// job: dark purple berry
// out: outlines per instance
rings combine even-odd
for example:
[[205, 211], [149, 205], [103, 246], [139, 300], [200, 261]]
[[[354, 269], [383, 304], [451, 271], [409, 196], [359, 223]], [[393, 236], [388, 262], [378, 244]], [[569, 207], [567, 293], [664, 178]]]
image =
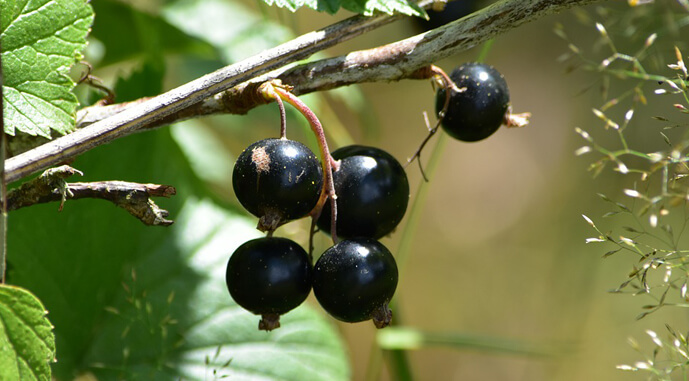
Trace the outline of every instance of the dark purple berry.
[[321, 306], [331, 315], [337, 319], [346, 322], [357, 322], [373, 319], [376, 326], [381, 329], [390, 323], [391, 315], [388, 304], [393, 296], [398, 282], [398, 270], [395, 260], [387, 248], [376, 240], [365, 238], [341, 241], [324, 252], [317, 262], [314, 268], [313, 285], [314, 293]]
[[290, 220], [301, 218], [308, 214], [317, 203], [322, 187], [323, 177], [320, 163], [311, 150], [300, 142], [284, 139], [265, 139], [251, 145], [240, 154], [235, 164], [233, 172], [233, 188], [240, 203], [251, 213], [260, 218], [258, 228], [263, 231], [271, 231]]
[[[409, 184], [403, 167], [393, 156], [378, 148], [355, 145], [341, 148], [332, 153], [333, 158], [340, 161], [340, 168], [333, 175], [338, 213], [336, 223], [338, 236], [343, 238], [366, 237], [377, 239], [389, 234], [399, 223], [405, 214], [409, 199]], [[331, 225], [331, 211], [330, 202], [326, 202], [317, 223], [321, 230], [330, 233]]]
[[262, 315], [258, 329], [269, 330], [279, 327], [279, 316], [299, 306], [307, 297], [310, 292], [312, 283], [312, 267], [308, 256], [304, 249], [293, 241], [285, 238], [271, 237], [265, 237], [248, 241], [237, 248], [228, 261], [226, 272], [226, 283], [230, 294], [238, 305], [255, 314]]
[[[451, 72], [450, 77], [457, 87], [451, 90], [451, 96], [449, 105], [441, 124], [444, 130], [451, 136], [456, 139], [468, 142], [478, 141], [486, 138], [493, 134], [503, 124], [510, 102], [508, 87], [504, 77], [492, 66], [480, 63], [468, 63], [460, 66]], [[443, 108], [446, 97], [446, 89], [439, 89], [436, 99], [436, 112], [440, 112]]]

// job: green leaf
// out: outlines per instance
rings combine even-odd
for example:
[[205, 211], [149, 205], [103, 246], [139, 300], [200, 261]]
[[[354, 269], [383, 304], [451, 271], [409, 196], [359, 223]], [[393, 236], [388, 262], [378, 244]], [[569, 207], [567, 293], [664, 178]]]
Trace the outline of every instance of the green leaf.
[[217, 55], [215, 49], [203, 40], [191, 36], [168, 22], [162, 16], [145, 13], [122, 1], [106, 0], [99, 0], [92, 3], [97, 16], [91, 36], [99, 40], [105, 48], [104, 56], [97, 64], [102, 67], [126, 60], [143, 56], [155, 61], [161, 58], [162, 54], [173, 53], [185, 53], [200, 57], [213, 58]]
[[176, 124], [170, 127], [172, 136], [184, 152], [187, 159], [195, 174], [206, 183], [222, 190], [224, 195], [233, 193], [231, 176], [233, 168], [233, 164], [236, 159], [206, 125], [197, 120], [191, 119]]
[[0, 285], [0, 365], [2, 380], [51, 380], [50, 364], [55, 358], [55, 342], [51, 324], [46, 317], [47, 312], [42, 304], [33, 294], [21, 288], [4, 285]]
[[380, 12], [392, 15], [397, 13], [412, 16], [422, 17], [427, 19], [428, 17], [425, 11], [417, 5], [414, 1], [400, 0], [342, 0], [342, 7], [347, 10], [367, 16], [371, 16], [375, 13]]
[[[177, 0], [169, 3], [162, 9], [162, 14], [169, 23], [191, 35], [208, 42], [221, 52], [221, 58], [226, 64], [236, 62], [280, 44], [290, 39], [292, 35], [288, 28], [272, 22], [256, 14], [249, 9], [236, 2], [230, 2], [223, 0]], [[217, 27], [222, 24], [222, 28]]]
[[143, 97], [159, 95], [163, 89], [163, 83], [165, 71], [165, 64], [161, 57], [157, 57], [160, 59], [148, 59], [143, 61], [140, 66], [132, 71], [126, 78], [122, 77], [118, 78], [114, 88], [117, 101], [122, 102], [133, 101]]
[[261, 236], [254, 227], [255, 221], [229, 213], [209, 201], [190, 198], [185, 204], [171, 232], [169, 240], [134, 265], [131, 277], [125, 280], [123, 292], [109, 309], [111, 313], [98, 334], [86, 362], [99, 379], [171, 379], [202, 380], [215, 371], [218, 375], [240, 380], [255, 377], [265, 380], [349, 380], [347, 361], [340, 341], [332, 327], [305, 304], [281, 317], [281, 327], [269, 333], [257, 330], [259, 318], [236, 305], [230, 297], [225, 284], [225, 268], [230, 253], [247, 239]]
[[70, 67], [81, 58], [81, 52], [86, 44], [86, 37], [93, 20], [93, 11], [86, 0], [3, 0], [0, 22], [0, 39], [2, 43], [2, 65], [4, 77], [3, 88], [3, 107], [6, 133], [13, 135], [18, 131], [34, 136], [39, 135], [50, 139], [52, 130], [64, 135], [73, 130], [75, 123], [75, 111], [78, 104], [76, 96], [71, 92], [75, 84], [68, 75]]
[[402, 14], [421, 17], [428, 18], [427, 13], [412, 0], [263, 0], [269, 5], [274, 5], [282, 8], [286, 8], [293, 12], [303, 6], [306, 6], [315, 10], [332, 14], [336, 13], [341, 7], [347, 10], [367, 16], [371, 16], [375, 13], [380, 12], [388, 14]]
[[[57, 203], [37, 205], [10, 213], [8, 230], [8, 263], [11, 269], [8, 273], [8, 282], [28, 289], [38, 296], [50, 313], [50, 319], [54, 326], [58, 361], [52, 368], [54, 377], [59, 380], [70, 380], [83, 368], [83, 359], [105, 316], [104, 308], [122, 292], [122, 284], [126, 267], [169, 238], [171, 230], [161, 227], [146, 226], [109, 202], [95, 199], [67, 201], [59, 214]], [[155, 199], [156, 203], [170, 212], [170, 218], [176, 220], [185, 196], [198, 192], [182, 154], [170, 137], [169, 130], [161, 129], [127, 137], [88, 152], [75, 160], [71, 165], [84, 172], [84, 176], [69, 181], [119, 180], [146, 183], [170, 184], [176, 187], [178, 195], [168, 199]]]

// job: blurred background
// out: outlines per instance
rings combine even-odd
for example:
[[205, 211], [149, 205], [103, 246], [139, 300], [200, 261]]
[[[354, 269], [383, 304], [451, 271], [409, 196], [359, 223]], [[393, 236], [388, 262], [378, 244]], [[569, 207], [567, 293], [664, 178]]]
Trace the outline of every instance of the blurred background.
[[[677, 73], [665, 65], [676, 62], [674, 47], [685, 48], [687, 11], [674, 1], [662, 0], [637, 7], [618, 1], [572, 10], [533, 21], [495, 39], [484, 61], [496, 67], [508, 81], [514, 112], [532, 112], [531, 123], [523, 129], [502, 129], [485, 141], [469, 144], [436, 135], [422, 153], [423, 166], [437, 149], [442, 151], [429, 183], [424, 182], [416, 162], [406, 167], [412, 190], [410, 207], [420, 196], [417, 221], [410, 221], [410, 210], [396, 232], [382, 241], [394, 254], [407, 250], [396, 295], [395, 321], [402, 326], [448, 338], [447, 344], [424, 345], [401, 356], [378, 349], [373, 324], [341, 324], [323, 314], [312, 294], [307, 302], [343, 336], [353, 380], [402, 380], [395, 367], [406, 361], [416, 380], [615, 380], [646, 379], [649, 373], [617, 370], [615, 366], [643, 361], [655, 348], [647, 329], [667, 337], [666, 324], [686, 332], [687, 314], [678, 307], [666, 307], [638, 321], [643, 306], [654, 303], [650, 296], [609, 293], [626, 280], [638, 258], [624, 251], [602, 258], [615, 245], [584, 241], [599, 235], [581, 216], [591, 217], [600, 229], [617, 237], [632, 218], [620, 216], [602, 217], [616, 207], [597, 196], [599, 192], [616, 201], [630, 201], [622, 190], [636, 187], [641, 177], [620, 174], [611, 164], [595, 177], [587, 168], [602, 156], [596, 152], [576, 157], [575, 151], [587, 142], [574, 131], [577, 126], [590, 133], [600, 145], [612, 150], [621, 149], [619, 136], [591, 111], [618, 97], [620, 101], [605, 112], [620, 123], [629, 108], [636, 109], [625, 135], [628, 145], [642, 153], [668, 149], [661, 131], [673, 142], [685, 137], [684, 128], [664, 129], [669, 123], [683, 125], [685, 116], [672, 107], [684, 98], [654, 95], [658, 82], [618, 78], [589, 70], [574, 56], [570, 43], [584, 56], [598, 63], [614, 53], [594, 24], [605, 24], [618, 52], [634, 56], [651, 33], [658, 32], [656, 43], [645, 53], [643, 63], [647, 72], [672, 77]], [[293, 13], [251, 0], [137, 1], [100, 0], [92, 3], [97, 10], [93, 38], [85, 58], [95, 66], [94, 73], [120, 94], [153, 95], [299, 35], [352, 15], [344, 10], [333, 16], [305, 9]], [[364, 84], [302, 97], [321, 117], [332, 149], [352, 143], [381, 147], [405, 163], [427, 134], [423, 113], [433, 114], [435, 94], [430, 81]], [[230, 186], [233, 159], [251, 142], [279, 134], [279, 118], [275, 104], [252, 110], [245, 116], [215, 116], [179, 123], [169, 129], [210, 198], [234, 215], [243, 214]], [[116, 56], [119, 37], [108, 37], [113, 17], [122, 7], [133, 7], [140, 12], [161, 18], [202, 42], [194, 45], [198, 54], [176, 54], [159, 41], [142, 41], [138, 51]], [[319, 57], [336, 56], [400, 40], [422, 32], [425, 26], [412, 19], [404, 19], [328, 50]], [[289, 109], [288, 137], [316, 147], [305, 120]], [[299, 221], [280, 228], [276, 234], [307, 244], [308, 221]], [[435, 63], [448, 72], [460, 64], [478, 59], [481, 46]], [[666, 219], [674, 224], [678, 247], [682, 248], [683, 205]], [[13, 263], [15, 282], [42, 289], [22, 271], [21, 258]], [[463, 12], [478, 10], [491, 2], [459, 0]], [[321, 252], [329, 246], [327, 235], [318, 234], [315, 252]], [[636, 87], [648, 95], [646, 106], [634, 94], [622, 96]], [[136, 164], [112, 171], [112, 175], [132, 173]], [[100, 96], [80, 88], [85, 103]], [[187, 198], [196, 188], [182, 188], [176, 198]], [[151, 175], [145, 182], [164, 182], [164, 176]], [[641, 355], [628, 342], [630, 336], [638, 341]], [[171, 165], [161, 172], [174, 178], [175, 166]], [[178, 204], [161, 202], [175, 215]], [[566, 32], [569, 42], [557, 36], [554, 29]], [[37, 221], [29, 214], [14, 221]], [[619, 69], [631, 69], [630, 63], [620, 62]], [[52, 311], [49, 296], [41, 297]], [[123, 270], [136, 260], [123, 261]], [[652, 118], [665, 115], [667, 122]]]

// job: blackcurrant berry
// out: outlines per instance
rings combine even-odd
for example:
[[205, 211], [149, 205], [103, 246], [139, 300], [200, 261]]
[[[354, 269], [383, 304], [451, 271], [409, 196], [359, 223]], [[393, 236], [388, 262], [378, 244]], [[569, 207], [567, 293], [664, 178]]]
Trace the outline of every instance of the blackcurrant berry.
[[[332, 153], [333, 158], [340, 161], [340, 168], [333, 175], [338, 213], [336, 224], [338, 237], [346, 238], [365, 237], [377, 239], [391, 232], [399, 223], [405, 214], [409, 199], [409, 186], [406, 174], [402, 166], [393, 156], [378, 148], [354, 145], [341, 148]], [[329, 233], [331, 228], [331, 212], [330, 203], [326, 202], [317, 223], [320, 229]]]
[[262, 315], [262, 319], [259, 323], [259, 329], [268, 331], [279, 327], [279, 315], [284, 314], [300, 305], [307, 297], [310, 292], [312, 283], [312, 266], [308, 256], [303, 248], [293, 241], [285, 238], [271, 237], [265, 237], [248, 241], [237, 248], [228, 261], [226, 272], [226, 282], [229, 293], [238, 305], [255, 314]]
[[[450, 102], [442, 121], [442, 127], [449, 135], [459, 140], [470, 142], [478, 141], [486, 138], [494, 133], [504, 121], [509, 105], [509, 93], [507, 84], [503, 76], [492, 66], [480, 63], [466, 63], [451, 71], [450, 77], [457, 87], [451, 90]], [[437, 94], [436, 101], [436, 112], [440, 112], [443, 108], [446, 97], [446, 89], [440, 89]]]
[[313, 285], [314, 293], [321, 306], [331, 315], [339, 320], [347, 322], [357, 322], [373, 319], [376, 326], [381, 329], [390, 323], [391, 315], [388, 305], [395, 291], [398, 281], [398, 269], [394, 258], [385, 246], [375, 240], [367, 238], [358, 238], [350, 240], [343, 240], [326, 250], [318, 260], [314, 268]]
[[233, 188], [240, 203], [251, 213], [260, 218], [258, 228], [263, 231], [271, 231], [288, 221], [303, 217], [311, 211], [317, 203], [322, 187], [323, 180], [321, 164], [310, 149], [301, 143], [285, 139], [265, 139], [252, 144], [239, 155], [233, 170]]

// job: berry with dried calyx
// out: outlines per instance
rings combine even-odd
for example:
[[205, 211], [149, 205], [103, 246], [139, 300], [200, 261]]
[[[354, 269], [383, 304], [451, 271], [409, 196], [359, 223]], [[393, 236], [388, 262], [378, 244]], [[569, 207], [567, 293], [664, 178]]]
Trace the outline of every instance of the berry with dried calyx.
[[258, 228], [263, 231], [272, 231], [288, 221], [304, 217], [314, 208], [319, 198], [323, 182], [322, 168], [314, 153], [307, 147], [299, 142], [282, 138], [280, 139], [265, 139], [252, 144], [239, 155], [234, 167], [232, 180], [235, 193], [242, 206], [251, 213], [259, 218]]
[[312, 286], [312, 266], [308, 256], [304, 249], [293, 241], [285, 238], [271, 237], [266, 237], [247, 241], [234, 251], [228, 262], [226, 270], [226, 282], [229, 293], [238, 305], [251, 312], [263, 316], [259, 324], [259, 329], [268, 331], [279, 327], [279, 316], [286, 313], [300, 305], [307, 298]]

